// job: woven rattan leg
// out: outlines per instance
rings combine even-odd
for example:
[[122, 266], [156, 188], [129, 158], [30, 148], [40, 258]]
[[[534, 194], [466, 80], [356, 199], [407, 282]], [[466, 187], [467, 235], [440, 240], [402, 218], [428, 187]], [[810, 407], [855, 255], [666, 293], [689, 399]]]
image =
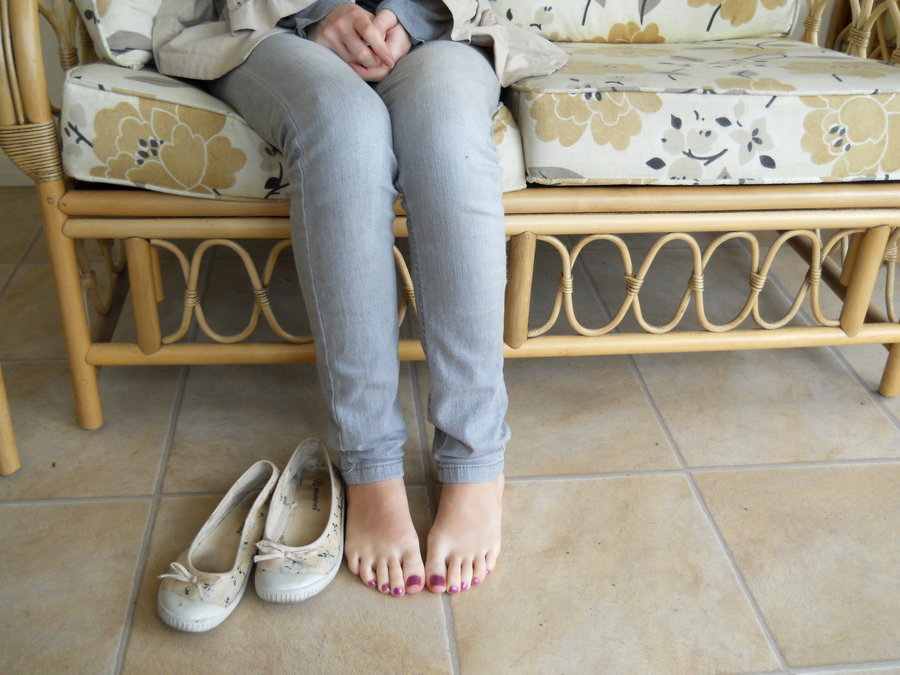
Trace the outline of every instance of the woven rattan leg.
[[848, 288], [840, 321], [841, 327], [848, 336], [852, 337], [858, 334], [863, 324], [870, 304], [878, 273], [882, 264], [884, 253], [891, 230], [889, 226], [878, 226], [868, 230], [858, 247], [858, 252], [854, 261], [852, 275]]
[[64, 192], [61, 183], [38, 183], [39, 197], [41, 201], [44, 231], [55, 281], [64, 337], [66, 344], [79, 424], [87, 430], [102, 427], [103, 419], [97, 379], [99, 369], [87, 363], [86, 359], [91, 343], [90, 324], [80, 281], [81, 274], [76, 255], [75, 242], [62, 232], [67, 217], [58, 208], [58, 202]]
[[900, 395], [900, 343], [896, 343], [891, 346], [887, 362], [884, 370], [879, 388], [879, 392], [886, 397], [892, 397]]
[[511, 236], [508, 266], [508, 280], [506, 290], [504, 340], [507, 345], [513, 348], [519, 348], [527, 338], [536, 245], [536, 236], [529, 232]]
[[0, 370], [0, 475], [9, 475], [18, 470], [21, 466], [13, 432], [11, 417], [2, 374]]
[[161, 336], [157, 300], [157, 275], [154, 271], [154, 262], [149, 241], [141, 238], [130, 238], [125, 241], [125, 246], [138, 340], [141, 351], [146, 354], [156, 353], [161, 346]]

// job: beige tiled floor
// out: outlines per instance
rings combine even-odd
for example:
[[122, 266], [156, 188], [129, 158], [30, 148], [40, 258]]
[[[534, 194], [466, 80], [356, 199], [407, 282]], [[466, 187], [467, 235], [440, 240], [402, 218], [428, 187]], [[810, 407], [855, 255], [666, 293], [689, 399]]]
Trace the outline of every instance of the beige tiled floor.
[[[880, 347], [707, 354], [508, 361], [512, 439], [508, 452], [508, 481], [502, 562], [486, 584], [452, 599], [427, 594], [395, 600], [369, 591], [344, 570], [326, 592], [299, 606], [267, 606], [249, 592], [229, 622], [205, 635], [179, 635], [155, 617], [156, 576], [190, 539], [226, 487], [253, 459], [266, 457], [283, 464], [300, 438], [324, 433], [325, 415], [312, 366], [106, 368], [100, 377], [107, 424], [93, 433], [76, 427], [49, 273], [30, 190], [0, 189], [0, 352], [24, 467], [0, 485], [0, 673], [220, 673], [242, 672], [397, 673], [600, 673], [827, 672], [900, 674], [900, 404], [872, 393], [886, 352]], [[422, 418], [428, 378], [423, 365], [405, 364], [400, 393], [410, 424], [406, 468], [414, 517], [423, 536], [432, 517], [434, 492], [426, 451], [431, 432]], [[622, 301], [609, 283], [622, 269], [611, 250], [597, 247], [585, 255], [576, 282], [578, 316], [596, 326]], [[678, 251], [641, 293], [648, 319], [665, 322], [668, 310], [654, 298], [678, 298], [686, 269]], [[728, 267], [747, 267], [741, 246], [728, 246], [714, 270], [726, 304], [707, 308], [717, 319], [741, 304], [737, 287], [729, 288]], [[250, 302], [236, 286], [218, 284], [216, 293], [237, 310], [209, 307], [210, 321], [221, 331], [239, 330]], [[235, 257], [222, 250], [209, 270], [212, 278], [234, 279]], [[538, 277], [553, 286], [559, 261], [542, 249]], [[787, 303], [773, 283], [765, 290], [764, 309], [774, 317]], [[177, 325], [177, 268], [168, 264], [175, 305], [166, 307], [165, 325]], [[289, 265], [281, 265], [274, 284], [289, 290], [294, 279]], [[553, 299], [544, 292], [535, 299], [536, 313], [549, 311]], [[133, 332], [127, 307], [118, 333]], [[793, 267], [781, 261], [775, 269], [790, 277]], [[306, 330], [301, 316], [289, 330]]]

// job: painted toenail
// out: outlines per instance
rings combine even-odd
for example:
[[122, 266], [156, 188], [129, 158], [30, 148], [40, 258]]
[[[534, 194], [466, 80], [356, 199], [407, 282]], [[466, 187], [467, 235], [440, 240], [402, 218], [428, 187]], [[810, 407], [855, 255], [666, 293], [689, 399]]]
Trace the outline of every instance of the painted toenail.
[[422, 581], [420, 575], [411, 575], [407, 580], [407, 586], [418, 586], [422, 585]]
[[404, 593], [404, 589], [399, 587], [393, 589], [393, 594], [396, 596], [402, 596]]
[[455, 586], [450, 586], [448, 590], [449, 593], [454, 594], [455, 594], [459, 592], [459, 588]]
[[480, 584], [480, 579], [477, 577], [473, 577], [472, 581], [472, 585], [474, 586]]
[[391, 590], [389, 584], [384, 584], [381, 586], [381, 590], [384, 592], [388, 592]]
[[375, 580], [370, 580], [367, 584], [369, 587], [374, 588], [378, 585], [377, 584]]
[[486, 575], [490, 575], [491, 574], [491, 570], [490, 569], [486, 569]]
[[446, 583], [444, 577], [439, 575], [432, 575], [429, 580], [430, 586], [444, 586]]
[[469, 587], [467, 583], [466, 582], [462, 582], [461, 585], [461, 590], [464, 591], [468, 589]]

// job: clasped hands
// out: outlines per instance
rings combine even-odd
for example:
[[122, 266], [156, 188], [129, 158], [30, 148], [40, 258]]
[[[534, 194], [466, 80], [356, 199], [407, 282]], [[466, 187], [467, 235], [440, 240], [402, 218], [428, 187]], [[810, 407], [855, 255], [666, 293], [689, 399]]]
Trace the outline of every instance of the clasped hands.
[[309, 39], [333, 51], [367, 82], [378, 82], [385, 78], [400, 58], [410, 51], [411, 38], [394, 13], [389, 10], [380, 10], [374, 15], [354, 3], [343, 3], [333, 10], [313, 27], [308, 34]]

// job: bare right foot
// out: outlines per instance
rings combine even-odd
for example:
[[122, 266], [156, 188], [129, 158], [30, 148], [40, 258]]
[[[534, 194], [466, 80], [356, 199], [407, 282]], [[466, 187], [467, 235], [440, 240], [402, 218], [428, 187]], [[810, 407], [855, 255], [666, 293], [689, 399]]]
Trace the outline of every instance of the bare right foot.
[[418, 537], [411, 518], [404, 482], [401, 477], [384, 481], [347, 487], [347, 516], [345, 542], [345, 555], [350, 571], [369, 587], [397, 596], [421, 591], [424, 586], [424, 566]]

